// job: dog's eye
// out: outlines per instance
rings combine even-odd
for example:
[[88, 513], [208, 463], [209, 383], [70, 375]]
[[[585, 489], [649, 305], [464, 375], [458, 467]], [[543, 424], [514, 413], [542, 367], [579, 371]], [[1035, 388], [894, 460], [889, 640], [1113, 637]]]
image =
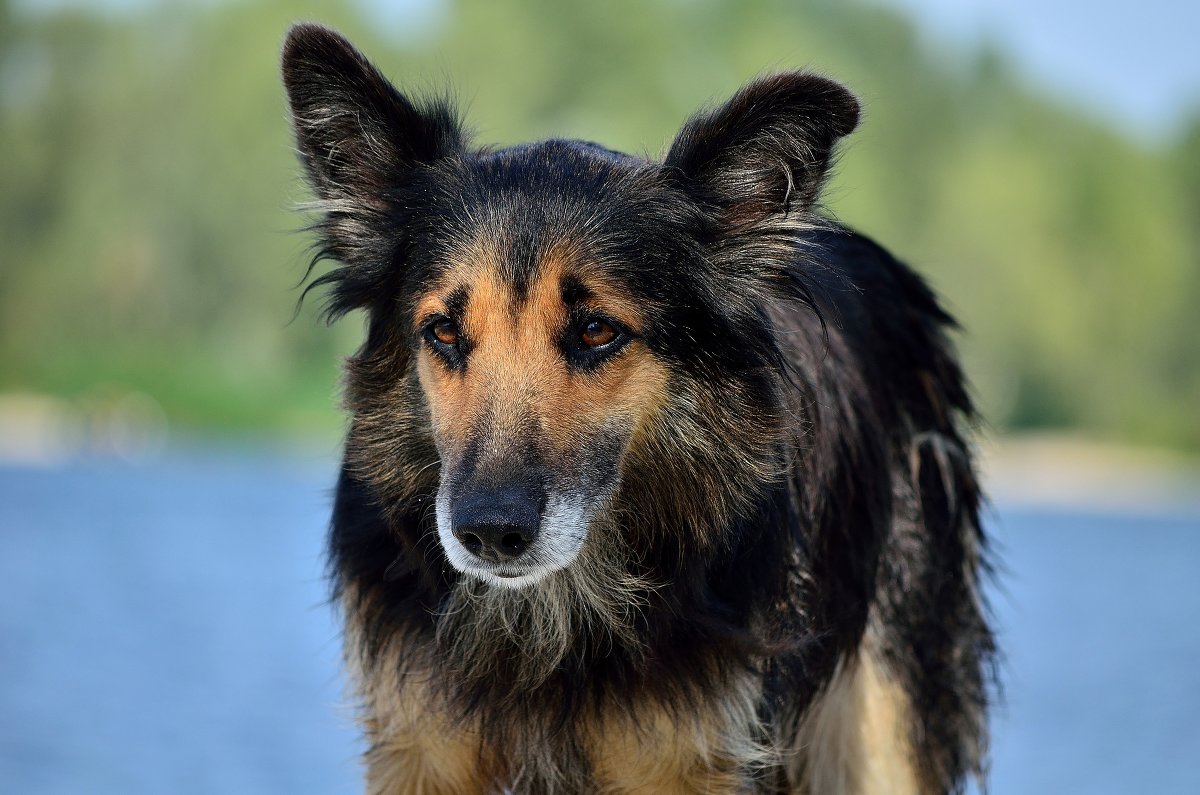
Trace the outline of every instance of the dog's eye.
[[580, 333], [580, 340], [587, 348], [597, 348], [611, 343], [618, 335], [617, 330], [609, 323], [600, 319], [592, 319], [585, 324]]
[[458, 343], [460, 332], [457, 324], [448, 318], [441, 318], [432, 323], [429, 328], [431, 335], [440, 343], [447, 346], [453, 346]]
[[583, 371], [595, 369], [621, 352], [629, 342], [637, 336], [617, 321], [608, 319], [603, 316], [588, 313], [579, 315], [568, 327], [561, 344], [563, 352], [568, 363], [572, 368]]

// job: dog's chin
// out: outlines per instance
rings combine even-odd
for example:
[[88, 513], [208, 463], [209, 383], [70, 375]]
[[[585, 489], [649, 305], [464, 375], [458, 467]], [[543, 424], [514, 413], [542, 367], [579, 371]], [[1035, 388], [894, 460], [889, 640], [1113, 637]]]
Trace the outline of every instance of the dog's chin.
[[516, 590], [535, 586], [558, 572], [563, 571], [575, 561], [583, 545], [582, 532], [579, 536], [562, 538], [558, 544], [543, 543], [535, 544], [521, 559], [500, 563], [495, 563], [481, 559], [471, 553], [453, 537], [442, 538], [443, 547], [452, 566], [465, 576], [501, 589]]
[[557, 566], [548, 566], [542, 565], [530, 567], [495, 568], [486, 568], [474, 566], [457, 567], [461, 573], [471, 578], [501, 589], [512, 590], [518, 590], [534, 586], [544, 581], [553, 574], [565, 568], [568, 563]]

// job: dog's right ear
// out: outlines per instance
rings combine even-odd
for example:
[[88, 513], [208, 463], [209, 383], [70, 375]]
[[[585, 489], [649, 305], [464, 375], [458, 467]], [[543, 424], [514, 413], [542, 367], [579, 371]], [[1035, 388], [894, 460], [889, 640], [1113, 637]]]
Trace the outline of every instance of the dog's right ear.
[[395, 249], [397, 194], [411, 181], [416, 169], [459, 153], [463, 146], [463, 133], [448, 103], [438, 101], [419, 106], [396, 90], [344, 37], [322, 26], [305, 22], [290, 28], [282, 51], [282, 74], [290, 105], [293, 128], [302, 162], [325, 217], [316, 225], [322, 236], [319, 256], [341, 261], [346, 267], [317, 281], [335, 284], [329, 308], [332, 317], [367, 304], [370, 285], [371, 277], [390, 265]]
[[305, 22], [290, 28], [282, 53], [282, 75], [289, 99], [294, 129], [301, 156], [315, 190], [322, 199], [344, 198], [349, 193], [370, 201], [379, 201], [408, 168], [454, 154], [461, 146], [461, 131], [452, 113], [444, 103], [420, 108], [396, 90], [344, 37], [322, 26]]

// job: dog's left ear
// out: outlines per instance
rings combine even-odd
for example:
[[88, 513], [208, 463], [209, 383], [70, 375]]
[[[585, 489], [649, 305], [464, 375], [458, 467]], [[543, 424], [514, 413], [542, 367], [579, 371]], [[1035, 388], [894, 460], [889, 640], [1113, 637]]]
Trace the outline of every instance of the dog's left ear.
[[683, 187], [704, 205], [717, 210], [720, 222], [736, 228], [752, 225], [776, 215], [809, 210], [819, 195], [836, 142], [857, 127], [860, 104], [848, 90], [836, 82], [812, 74], [790, 72], [760, 78], [742, 88], [731, 100], [714, 110], [697, 114], [682, 127], [663, 163], [668, 173], [683, 182]]

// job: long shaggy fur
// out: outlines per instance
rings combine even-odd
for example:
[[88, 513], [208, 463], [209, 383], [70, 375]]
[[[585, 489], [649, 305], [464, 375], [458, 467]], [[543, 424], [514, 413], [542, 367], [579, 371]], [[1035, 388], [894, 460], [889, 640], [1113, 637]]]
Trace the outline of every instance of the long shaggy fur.
[[[363, 309], [367, 338], [346, 368], [345, 405], [352, 419], [331, 523], [330, 556], [335, 592], [346, 614], [346, 657], [362, 704], [370, 792], [454, 793], [957, 793], [986, 766], [988, 679], [994, 648], [979, 590], [987, 549], [978, 518], [981, 497], [965, 435], [974, 415], [947, 332], [954, 324], [919, 277], [875, 243], [820, 216], [815, 207], [837, 143], [858, 124], [857, 100], [832, 80], [795, 72], [764, 77], [686, 123], [660, 164], [581, 142], [551, 141], [499, 150], [473, 148], [447, 102], [416, 103], [399, 93], [339, 35], [304, 24], [289, 33], [282, 64], [301, 158], [315, 193], [317, 257], [337, 264], [310, 284], [329, 288], [331, 318]], [[477, 460], [527, 490], [567, 481], [590, 488], [579, 555], [521, 588], [506, 588], [455, 568], [444, 545], [453, 489], [468, 489]], [[571, 281], [578, 266], [624, 303], [639, 325], [621, 359], [557, 375], [573, 354], [519, 372], [529, 354], [513, 355], [508, 369], [481, 370], [469, 342], [437, 359], [419, 313], [434, 304], [446, 315], [467, 312], [466, 287], [499, 291], [517, 312], [548, 319], [585, 290]], [[578, 419], [603, 405], [574, 412], [536, 398], [553, 378], [586, 391], [617, 365], [645, 387], [593, 427]], [[445, 397], [482, 371], [514, 378], [511, 393], [487, 382], [471, 393], [506, 395], [489, 409], [447, 416]]]

